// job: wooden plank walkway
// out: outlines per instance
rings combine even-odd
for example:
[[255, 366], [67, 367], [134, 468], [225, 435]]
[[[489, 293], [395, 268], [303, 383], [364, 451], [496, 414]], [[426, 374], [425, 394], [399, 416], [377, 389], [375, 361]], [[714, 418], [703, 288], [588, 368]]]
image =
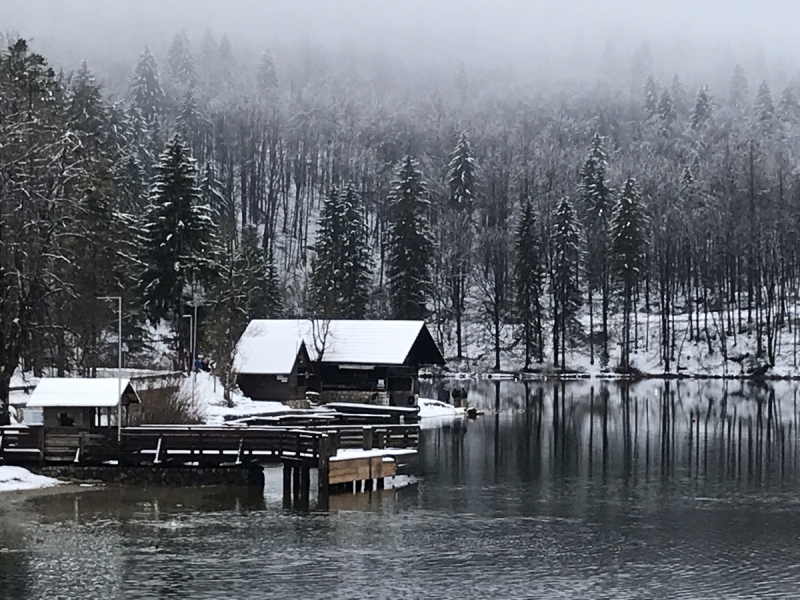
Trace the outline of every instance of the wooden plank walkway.
[[[284, 466], [284, 499], [287, 505], [307, 506], [310, 487], [310, 469], [318, 470], [318, 495], [320, 506], [326, 507], [330, 491], [341, 491], [343, 486], [354, 484], [357, 491], [371, 489], [374, 481], [379, 489], [383, 487], [383, 478], [396, 476], [397, 464], [391, 453], [415, 453], [419, 440], [419, 425], [381, 425], [331, 425], [303, 428], [256, 426], [144, 426], [123, 428], [119, 444], [114, 429], [83, 431], [67, 428], [47, 429], [41, 426], [22, 426], [0, 427], [0, 464], [29, 465], [102, 465], [119, 467], [255, 467], [282, 462]], [[339, 450], [372, 451], [341, 456], [336, 456]]]

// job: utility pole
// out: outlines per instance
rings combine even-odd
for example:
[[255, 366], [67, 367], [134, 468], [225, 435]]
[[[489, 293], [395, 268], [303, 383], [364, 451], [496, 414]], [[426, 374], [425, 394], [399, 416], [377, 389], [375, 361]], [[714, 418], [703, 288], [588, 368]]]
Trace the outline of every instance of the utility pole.
[[183, 318], [189, 318], [190, 348], [191, 355], [190, 360], [190, 377], [192, 377], [192, 403], [194, 406], [195, 388], [195, 375], [194, 371], [195, 367], [194, 365], [195, 357], [194, 347], [196, 331], [194, 328], [196, 321], [196, 305], [195, 308], [195, 317], [191, 314], [183, 314]]
[[117, 423], [118, 443], [121, 443], [122, 411], [122, 385], [121, 387], [122, 378], [122, 296], [106, 296], [97, 298], [100, 300], [109, 301], [118, 301], [118, 362], [117, 381], [118, 385], [117, 404]]

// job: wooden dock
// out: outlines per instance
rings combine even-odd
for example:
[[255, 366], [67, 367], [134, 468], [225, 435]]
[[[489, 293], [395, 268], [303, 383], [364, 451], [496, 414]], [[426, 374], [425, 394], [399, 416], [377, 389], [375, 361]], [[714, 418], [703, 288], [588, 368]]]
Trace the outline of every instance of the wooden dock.
[[46, 428], [42, 426], [13, 426], [0, 428], [0, 463], [37, 467], [48, 466], [90, 465], [121, 469], [128, 467], [162, 469], [173, 467], [211, 467], [250, 468], [279, 463], [284, 464], [284, 497], [294, 506], [304, 506], [310, 493], [310, 471], [317, 470], [319, 505], [325, 506], [330, 492], [343, 491], [349, 485], [357, 490], [383, 487], [383, 480], [396, 474], [396, 455], [414, 453], [419, 441], [419, 425], [326, 425], [300, 428], [265, 426], [144, 426], [123, 428], [118, 442], [114, 428], [83, 431], [67, 428]]

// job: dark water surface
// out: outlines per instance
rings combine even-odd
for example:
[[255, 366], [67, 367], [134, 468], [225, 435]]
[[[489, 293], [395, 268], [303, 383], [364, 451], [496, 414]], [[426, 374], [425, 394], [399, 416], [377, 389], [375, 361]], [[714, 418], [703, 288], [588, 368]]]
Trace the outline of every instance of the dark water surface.
[[783, 383], [773, 387], [721, 382], [647, 382], [627, 388], [588, 382], [542, 385], [471, 383], [470, 401], [488, 410], [478, 421], [424, 429], [415, 484], [401, 489], [332, 498], [330, 512], [302, 514], [281, 509], [279, 479], [270, 475], [266, 492], [215, 488], [180, 490], [115, 488], [0, 501], [0, 599], [221, 598], [800, 598], [800, 484], [798, 470], [796, 385]]

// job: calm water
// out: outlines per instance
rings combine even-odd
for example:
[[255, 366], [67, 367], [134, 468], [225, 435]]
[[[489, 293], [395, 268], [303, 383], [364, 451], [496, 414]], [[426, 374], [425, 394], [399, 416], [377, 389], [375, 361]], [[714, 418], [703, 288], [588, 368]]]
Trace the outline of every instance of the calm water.
[[266, 493], [234, 489], [168, 490], [107, 489], [0, 502], [0, 599], [222, 598], [800, 598], [800, 479], [798, 475], [796, 386], [788, 384], [766, 387], [729, 383], [641, 383], [629, 389], [588, 383], [535, 385], [471, 383], [470, 401], [488, 410], [478, 421], [424, 430], [415, 485], [379, 493], [334, 497], [329, 513], [300, 514], [281, 507], [278, 479], [271, 476]]

